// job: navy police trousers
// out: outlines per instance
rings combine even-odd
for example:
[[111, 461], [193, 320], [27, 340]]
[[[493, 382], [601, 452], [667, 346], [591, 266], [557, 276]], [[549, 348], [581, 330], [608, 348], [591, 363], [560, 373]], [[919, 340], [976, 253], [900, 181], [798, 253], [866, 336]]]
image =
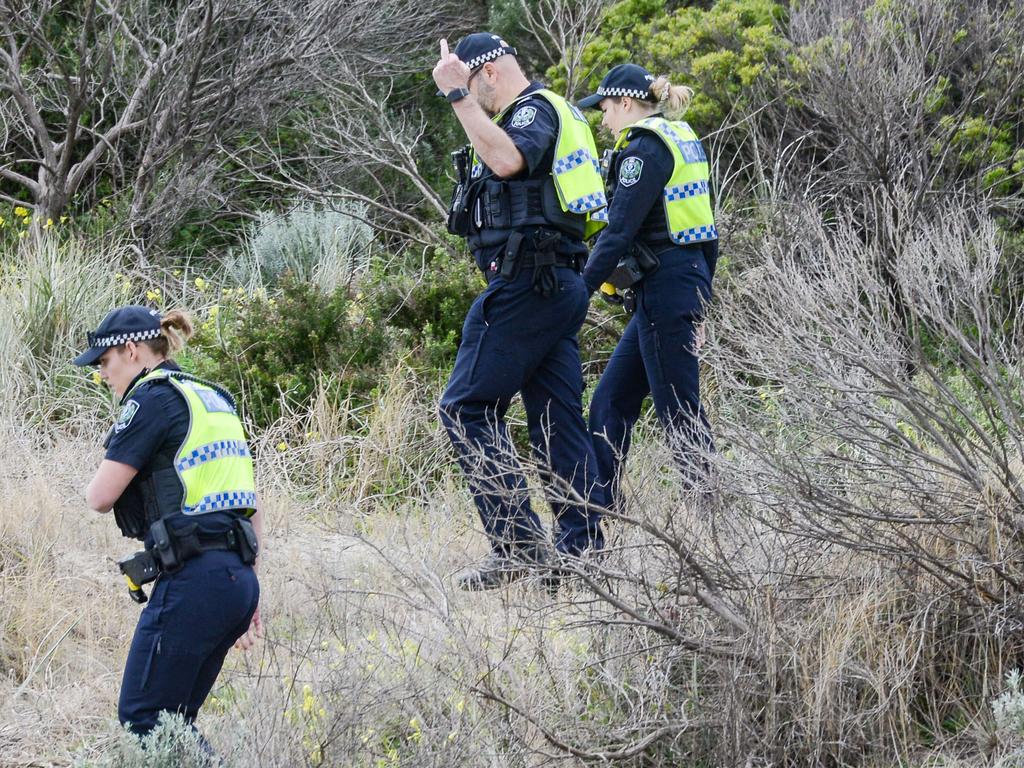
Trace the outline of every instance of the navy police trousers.
[[496, 275], [474, 302], [467, 315], [454, 368], [440, 403], [440, 415], [464, 471], [484, 527], [497, 554], [507, 556], [532, 548], [543, 536], [543, 528], [529, 501], [527, 483], [510, 439], [504, 417], [515, 393], [522, 393], [531, 445], [542, 475], [556, 521], [555, 544], [558, 550], [572, 555], [603, 546], [598, 513], [589, 503], [604, 504], [595, 494], [602, 491], [597, 479], [593, 446], [582, 415], [582, 375], [577, 335], [587, 312], [588, 294], [581, 277], [571, 268], [558, 267], [556, 294], [544, 298], [532, 289], [533, 269], [525, 267], [511, 283]]
[[142, 736], [154, 727], [161, 712], [181, 713], [188, 723], [192, 723], [217, 678], [227, 653], [237, 639], [247, 630], [259, 601], [259, 586], [253, 567], [243, 564], [237, 552], [210, 551], [188, 560], [178, 572], [160, 576], [140, 617], [126, 663], [121, 688], [118, 714], [122, 724], [129, 723], [132, 731]]
[[611, 357], [592, 398], [589, 422], [602, 481], [611, 491], [611, 499], [618, 504], [621, 466], [629, 449], [632, 429], [641, 414], [643, 401], [650, 393], [659, 420], [667, 432], [674, 456], [683, 474], [684, 483], [691, 487], [703, 476], [705, 462], [701, 456], [714, 449], [709, 427], [699, 396], [699, 363], [694, 347], [696, 327], [703, 317], [703, 309], [711, 296], [711, 274], [700, 247], [676, 248], [660, 253], [661, 266], [636, 287], [636, 309]]

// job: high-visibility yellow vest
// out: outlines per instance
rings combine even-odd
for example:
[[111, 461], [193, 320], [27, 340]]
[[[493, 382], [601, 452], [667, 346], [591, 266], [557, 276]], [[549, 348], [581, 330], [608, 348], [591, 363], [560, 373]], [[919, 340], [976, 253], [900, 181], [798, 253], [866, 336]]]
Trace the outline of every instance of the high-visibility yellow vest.
[[639, 121], [622, 132], [616, 144], [615, 150], [620, 150], [627, 146], [638, 130], [646, 130], [659, 137], [672, 154], [674, 165], [672, 174], [663, 192], [663, 200], [669, 234], [673, 242], [683, 245], [717, 239], [718, 235], [711, 206], [709, 182], [709, 167], [705, 152], [697, 136], [685, 121], [669, 121], [662, 117], [654, 116]]
[[[589, 238], [607, 224], [607, 217], [603, 214], [607, 201], [599, 164], [596, 145], [588, 123], [579, 109], [557, 94], [547, 89], [539, 89], [517, 99], [491, 120], [498, 124], [525, 100], [534, 96], [540, 96], [554, 108], [559, 124], [551, 173], [562, 211], [585, 217], [584, 237]], [[478, 178], [482, 170], [481, 163], [474, 150], [472, 156], [472, 178]]]
[[[159, 509], [161, 517], [180, 512], [188, 516], [228, 510], [256, 510], [256, 494], [253, 463], [241, 423], [231, 398], [214, 386], [179, 371], [157, 369], [141, 378], [131, 391], [148, 382], [162, 380], [171, 385], [186, 402], [189, 414], [189, 427], [187, 436], [175, 455], [173, 468], [181, 482], [183, 492], [179, 509]], [[166, 506], [162, 499], [157, 499], [161, 507]]]

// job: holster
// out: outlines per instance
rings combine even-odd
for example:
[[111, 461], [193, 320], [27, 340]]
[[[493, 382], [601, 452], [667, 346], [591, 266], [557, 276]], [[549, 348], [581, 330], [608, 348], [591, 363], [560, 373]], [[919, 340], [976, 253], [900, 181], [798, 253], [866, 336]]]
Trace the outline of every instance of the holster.
[[[179, 551], [180, 534], [172, 534], [164, 519], [158, 519], [149, 527], [154, 546], [153, 551], [163, 570], [169, 573], [177, 572], [183, 566], [185, 558]], [[191, 531], [194, 535], [195, 525], [193, 525]], [[195, 546], [198, 550], [198, 541]]]
[[660, 266], [660, 259], [648, 245], [639, 240], [635, 240], [630, 254], [619, 262], [607, 281], [618, 289], [623, 290], [631, 287], [648, 275], [656, 271]]
[[447, 218], [447, 229], [449, 233], [460, 236], [469, 235], [470, 227], [469, 195], [470, 181], [469, 156], [469, 148], [466, 146], [451, 153], [453, 165], [456, 176], [456, 184], [453, 190]]

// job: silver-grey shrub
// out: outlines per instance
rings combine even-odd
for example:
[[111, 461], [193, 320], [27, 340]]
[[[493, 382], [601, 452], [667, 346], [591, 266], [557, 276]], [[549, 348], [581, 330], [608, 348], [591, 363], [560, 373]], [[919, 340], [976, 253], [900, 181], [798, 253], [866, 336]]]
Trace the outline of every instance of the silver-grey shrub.
[[252, 227], [240, 253], [235, 254], [228, 264], [229, 271], [239, 282], [255, 287], [274, 283], [287, 273], [302, 282], [315, 282], [328, 293], [342, 286], [348, 286], [369, 264], [374, 232], [366, 221], [366, 209], [356, 204], [343, 204], [333, 209], [301, 204], [284, 213], [262, 213]]

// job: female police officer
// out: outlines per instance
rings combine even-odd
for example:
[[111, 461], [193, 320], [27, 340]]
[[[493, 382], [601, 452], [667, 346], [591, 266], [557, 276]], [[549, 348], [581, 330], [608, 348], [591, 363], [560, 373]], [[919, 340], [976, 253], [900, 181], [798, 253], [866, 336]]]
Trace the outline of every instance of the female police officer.
[[[651, 393], [659, 420], [666, 429], [687, 487], [695, 487], [705, 475], [705, 458], [712, 447], [708, 424], [699, 398], [698, 363], [695, 346], [703, 310], [711, 295], [711, 283], [717, 257], [717, 235], [709, 197], [708, 162], [702, 145], [687, 123], [666, 119], [684, 113], [692, 92], [653, 75], [633, 63], [615, 66], [602, 81], [596, 93], [580, 101], [581, 108], [601, 108], [604, 124], [618, 139], [608, 168], [609, 221], [585, 267], [584, 279], [590, 291], [605, 290], [609, 278], [621, 289], [634, 280], [635, 311], [593, 395], [589, 420], [602, 481], [610, 485], [617, 500], [621, 462], [629, 448], [631, 429], [640, 415], [643, 399]], [[627, 268], [633, 255], [640, 265]]]
[[[145, 541], [146, 552], [135, 556], [159, 574], [149, 602], [140, 617], [126, 662], [119, 701], [119, 719], [140, 735], [153, 728], [161, 712], [180, 713], [190, 725], [214, 683], [230, 646], [248, 648], [261, 630], [258, 610], [259, 588], [254, 569], [262, 518], [257, 510], [252, 461], [233, 401], [223, 389], [185, 374], [168, 356], [180, 349], [193, 330], [187, 314], [173, 309], [164, 318], [156, 311], [137, 305], [113, 309], [88, 337], [89, 349], [75, 359], [75, 365], [98, 365], [100, 375], [120, 398], [121, 410], [105, 441], [106, 455], [86, 491], [87, 505], [99, 512], [113, 511], [122, 534]], [[132, 590], [140, 602], [145, 599], [140, 590]]]

